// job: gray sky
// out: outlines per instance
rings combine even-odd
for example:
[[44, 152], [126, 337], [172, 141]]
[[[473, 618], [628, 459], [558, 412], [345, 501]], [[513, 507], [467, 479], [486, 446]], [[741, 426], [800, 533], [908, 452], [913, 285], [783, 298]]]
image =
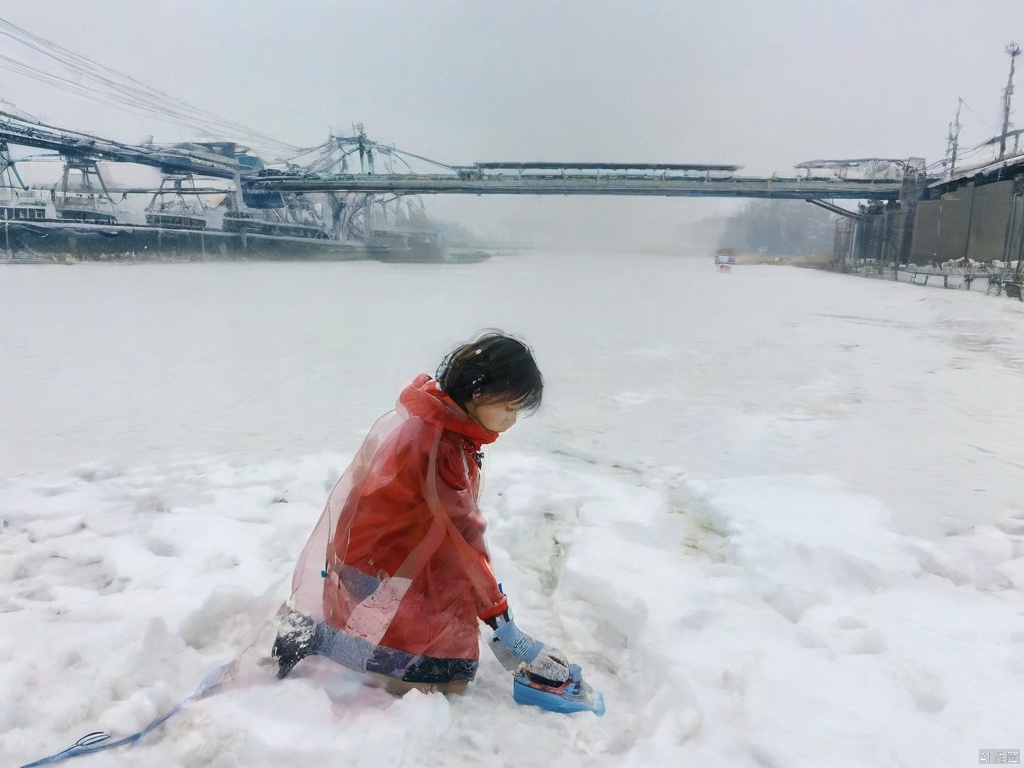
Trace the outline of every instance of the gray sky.
[[[420, 1], [360, 2], [186, 0], [175, 2], [49, 0], [45, 3], [6, 3], [0, 16], [30, 31], [192, 103], [300, 146], [321, 143], [329, 126], [345, 130], [362, 121], [372, 138], [454, 164], [485, 160], [586, 160], [736, 163], [748, 174], [787, 173], [798, 162], [821, 157], [924, 156], [929, 162], [942, 158], [958, 96], [964, 99], [962, 143], [979, 142], [1000, 126], [1000, 101], [1010, 61], [1002, 49], [1014, 38], [1024, 46], [1024, 2], [1018, 0], [932, 0], [747, 0], [518, 2]], [[570, 238], [665, 243], [679, 236], [681, 225], [731, 206], [724, 201], [551, 198], [447, 198], [431, 200], [427, 209], [500, 236], [511, 223]], [[153, 134], [159, 142], [192, 138], [188, 130], [90, 102], [0, 69], [0, 97], [47, 121], [129, 141]], [[1024, 127], [1024, 75], [1020, 72], [1015, 116]], [[0, 54], [21, 57], [25, 49], [0, 36]]]

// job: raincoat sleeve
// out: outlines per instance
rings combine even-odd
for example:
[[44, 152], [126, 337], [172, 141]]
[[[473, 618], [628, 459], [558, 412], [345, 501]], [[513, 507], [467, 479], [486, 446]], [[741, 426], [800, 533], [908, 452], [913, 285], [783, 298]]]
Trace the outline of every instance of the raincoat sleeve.
[[466, 456], [460, 447], [443, 440], [438, 450], [437, 471], [440, 481], [437, 485], [438, 499], [449, 520], [450, 534], [455, 542], [463, 567], [472, 586], [477, 600], [477, 615], [483, 622], [508, 611], [508, 605], [494, 575], [484, 536], [487, 524], [476, 502], [477, 485], [473, 480]]

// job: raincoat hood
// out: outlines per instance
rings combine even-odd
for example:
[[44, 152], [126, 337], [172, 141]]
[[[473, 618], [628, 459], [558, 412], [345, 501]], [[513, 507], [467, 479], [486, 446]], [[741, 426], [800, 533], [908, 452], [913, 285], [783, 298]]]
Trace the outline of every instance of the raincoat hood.
[[478, 423], [449, 396], [439, 389], [437, 382], [426, 374], [420, 374], [400, 394], [399, 403], [411, 416], [418, 417], [430, 424], [460, 435], [470, 440], [478, 449], [483, 445], [492, 443], [499, 437], [499, 433], [487, 429]]

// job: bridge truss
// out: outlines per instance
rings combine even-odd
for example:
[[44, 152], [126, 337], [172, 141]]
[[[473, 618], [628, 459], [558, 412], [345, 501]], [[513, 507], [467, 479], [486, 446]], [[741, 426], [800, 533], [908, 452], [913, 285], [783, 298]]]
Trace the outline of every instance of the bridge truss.
[[243, 184], [250, 188], [268, 191], [311, 192], [387, 193], [405, 195], [442, 194], [501, 195], [564, 195], [698, 197], [732, 197], [810, 200], [839, 199], [894, 200], [899, 199], [903, 186], [903, 178], [848, 179], [807, 175], [790, 177], [746, 177], [734, 175], [740, 167], [728, 165], [613, 163], [535, 162], [531, 163], [479, 163], [468, 166], [454, 166], [450, 172], [429, 174], [405, 173], [364, 174], [278, 173], [268, 170], [259, 175], [243, 179]]
[[[286, 195], [293, 200], [302, 195], [330, 194], [335, 236], [364, 233], [373, 227], [368, 219], [370, 209], [390, 200], [393, 205], [426, 194], [508, 195], [560, 195], [765, 198], [815, 201], [838, 200], [894, 201], [906, 196], [908, 176], [918, 169], [905, 162], [871, 159], [848, 161], [815, 161], [798, 166], [796, 175], [761, 177], [735, 175], [740, 166], [719, 164], [576, 162], [484, 162], [455, 167], [429, 160], [439, 171], [421, 174], [404, 158], [427, 159], [368, 140], [360, 125], [356, 137], [333, 137], [325, 144], [308, 152], [320, 152], [308, 165], [288, 164], [285, 169], [265, 168], [261, 160], [232, 142], [168, 146], [130, 145], [31, 121], [0, 111], [0, 161], [8, 178], [14, 169], [7, 147], [14, 145], [43, 149], [62, 155], [69, 164], [94, 164], [98, 161], [134, 163], [153, 167], [174, 178], [198, 177], [232, 181], [238, 196]], [[866, 178], [850, 178], [849, 170], [866, 166], [873, 170]], [[403, 218], [420, 218], [414, 210]], [[396, 159], [406, 166], [396, 171]], [[358, 157], [356, 169], [348, 160]]]

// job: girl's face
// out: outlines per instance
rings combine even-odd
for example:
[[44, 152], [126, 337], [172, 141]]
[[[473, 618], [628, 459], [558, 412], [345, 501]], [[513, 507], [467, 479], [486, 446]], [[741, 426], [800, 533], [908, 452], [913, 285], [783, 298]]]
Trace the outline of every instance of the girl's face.
[[517, 402], [481, 402], [475, 395], [472, 400], [466, 404], [466, 411], [484, 428], [494, 432], [502, 433], [512, 427], [516, 422], [517, 414], [521, 404]]

